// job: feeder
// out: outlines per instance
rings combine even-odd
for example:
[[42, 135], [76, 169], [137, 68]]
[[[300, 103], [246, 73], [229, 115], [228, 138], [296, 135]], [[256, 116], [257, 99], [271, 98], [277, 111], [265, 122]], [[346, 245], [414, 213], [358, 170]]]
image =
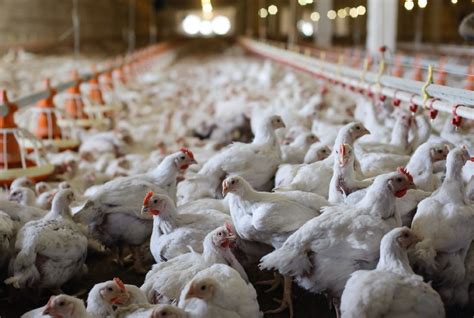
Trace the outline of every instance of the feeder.
[[[27, 127], [31, 127], [33, 134], [44, 143], [45, 146], [53, 147], [59, 151], [72, 150], [76, 150], [80, 144], [79, 140], [75, 138], [74, 127], [60, 127], [58, 124], [58, 119], [62, 117], [59, 111], [55, 106], [53, 100], [57, 92], [51, 87], [49, 79], [45, 79], [45, 87], [49, 94], [45, 99], [39, 101], [35, 107], [31, 109], [31, 114], [27, 118]], [[34, 145], [27, 139], [24, 143], [25, 148], [29, 151], [33, 150]]]
[[[0, 104], [6, 104], [7, 110], [1, 112], [0, 117], [0, 185], [5, 185], [9, 186], [15, 178], [23, 177], [27, 177], [35, 181], [39, 181], [44, 180], [53, 174], [54, 170], [54, 166], [48, 163], [46, 159], [42, 156], [41, 151], [43, 147], [42, 143], [38, 140], [29, 132], [20, 128], [15, 124], [14, 115], [18, 108], [15, 104], [9, 102], [7, 96], [6, 91], [2, 89], [0, 97]], [[34, 147], [30, 154], [24, 146], [26, 141]]]
[[69, 88], [65, 94], [64, 103], [64, 108], [68, 117], [58, 119], [58, 125], [61, 127], [73, 127], [75, 126], [83, 128], [89, 128], [95, 126], [106, 125], [108, 122], [108, 120], [104, 118], [98, 118], [96, 114], [90, 114], [90, 115], [85, 112], [85, 108], [84, 103], [82, 99], [80, 88], [81, 81], [76, 70], [72, 71], [72, 80], [76, 83]]
[[114, 101], [107, 103], [106, 102], [103, 95], [99, 80], [99, 76], [95, 71], [88, 84], [88, 94], [86, 100], [85, 98], [86, 106], [85, 111], [89, 114], [95, 114], [99, 118], [108, 117], [112, 117], [113, 113], [121, 110], [121, 104]]

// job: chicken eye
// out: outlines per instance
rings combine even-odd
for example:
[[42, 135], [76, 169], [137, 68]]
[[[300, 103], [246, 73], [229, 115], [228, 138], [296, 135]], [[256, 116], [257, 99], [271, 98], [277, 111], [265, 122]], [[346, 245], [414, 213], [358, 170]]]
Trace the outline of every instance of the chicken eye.
[[326, 150], [322, 150], [322, 153], [326, 153]]
[[59, 306], [64, 306], [65, 304], [65, 302], [64, 301], [60, 301], [59, 304]]
[[156, 199], [152, 201], [154, 202], [152, 203], [157, 204], [158, 202], [158, 200]]
[[361, 129], [360, 126], [356, 126], [356, 130], [360, 130]]
[[233, 180], [232, 179], [231, 184], [235, 184], [235, 180]]
[[114, 291], [113, 290], [113, 288], [109, 287], [106, 289], [110, 292]]
[[201, 288], [199, 288], [203, 291], [206, 290], [206, 286], [201, 286]]
[[222, 236], [222, 232], [220, 232], [219, 231], [218, 236]]
[[181, 160], [185, 160], [185, 156], [181, 156], [180, 158]]
[[168, 314], [165, 310], [163, 313], [162, 311], [162, 316], [167, 316]]
[[399, 177], [395, 180], [398, 182], [402, 182], [402, 178]]
[[277, 119], [276, 122], [279, 123], [282, 121], [279, 119]]
[[437, 151], [440, 155], [443, 151], [441, 150], [437, 150]]

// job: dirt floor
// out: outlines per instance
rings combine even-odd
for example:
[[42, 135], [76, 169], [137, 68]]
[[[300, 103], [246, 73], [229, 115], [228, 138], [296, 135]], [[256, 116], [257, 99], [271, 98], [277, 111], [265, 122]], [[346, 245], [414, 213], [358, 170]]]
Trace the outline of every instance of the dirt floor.
[[[91, 289], [94, 284], [111, 279], [114, 277], [120, 277], [125, 283], [138, 285], [139, 286], [143, 283], [144, 275], [136, 274], [132, 269], [122, 268], [113, 262], [110, 256], [106, 255], [98, 256], [93, 254], [87, 261], [89, 272], [86, 276], [79, 280], [68, 283], [63, 289], [67, 294], [74, 294], [83, 292], [82, 298], [87, 298], [87, 291]], [[293, 288], [293, 303], [295, 311], [295, 318], [311, 318], [315, 317], [322, 318], [336, 317], [335, 313], [330, 309], [325, 297], [311, 294], [295, 286]], [[24, 313], [30, 310], [41, 306], [45, 304], [49, 298], [49, 293], [42, 296], [37, 304], [31, 295], [17, 294], [8, 289], [2, 284], [0, 287], [0, 318], [18, 318]], [[263, 292], [269, 287], [256, 285], [256, 287], [259, 297], [259, 302], [262, 310], [275, 309], [278, 305], [273, 299], [282, 297], [282, 289], [281, 287], [269, 293]], [[263, 273], [256, 270], [250, 270], [250, 280], [254, 283], [257, 281], [270, 279], [274, 276], [270, 273]], [[449, 312], [448, 317], [457, 318], [462, 318], [473, 317], [473, 313], [453, 310]], [[284, 318], [288, 317], [288, 311], [279, 314], [265, 315], [265, 317]]]

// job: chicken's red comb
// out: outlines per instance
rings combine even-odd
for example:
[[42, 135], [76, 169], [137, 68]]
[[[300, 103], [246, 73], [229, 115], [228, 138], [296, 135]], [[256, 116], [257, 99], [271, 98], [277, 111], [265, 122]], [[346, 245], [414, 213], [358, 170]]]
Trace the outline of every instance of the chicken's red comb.
[[152, 191], [150, 191], [145, 195], [144, 199], [143, 204], [145, 206], [147, 206], [149, 201], [154, 194]]
[[179, 150], [188, 156], [192, 159], [194, 159], [194, 154], [187, 148], [183, 147]]
[[404, 174], [410, 182], [413, 182], [413, 178], [411, 174], [408, 172], [406, 168], [402, 167], [398, 167], [397, 170], [400, 173]]
[[127, 290], [126, 289], [125, 285], [121, 279], [116, 277], [114, 278], [113, 279], [113, 280], [118, 287], [123, 291]]
[[226, 221], [224, 225], [226, 229], [229, 233], [231, 236], [233, 233], [233, 228], [231, 224], [227, 222]]

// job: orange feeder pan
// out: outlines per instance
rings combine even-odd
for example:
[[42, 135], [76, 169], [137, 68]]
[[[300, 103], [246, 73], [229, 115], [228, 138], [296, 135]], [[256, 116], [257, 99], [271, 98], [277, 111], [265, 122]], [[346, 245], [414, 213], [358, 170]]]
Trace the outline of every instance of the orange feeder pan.
[[[50, 164], [40, 156], [39, 149], [41, 145], [37, 143], [33, 150], [36, 160], [34, 161], [27, 157], [29, 152], [23, 147], [23, 142], [35, 137], [28, 132], [22, 129], [18, 128], [14, 120], [14, 113], [19, 109], [16, 105], [8, 101], [6, 91], [2, 90], [0, 97], [0, 104], [5, 104], [7, 108], [8, 113], [4, 113], [0, 114], [0, 185], [5, 185], [9, 186], [16, 178], [23, 177], [27, 177], [35, 181], [40, 181], [46, 179], [54, 173], [54, 166]], [[31, 144], [35, 144], [32, 140]]]
[[[57, 111], [54, 104], [53, 99], [57, 92], [51, 87], [49, 79], [45, 79], [45, 84], [46, 88], [49, 92], [49, 96], [43, 100], [39, 101], [37, 105], [33, 110], [37, 115], [36, 125], [33, 131], [34, 135], [39, 139], [42, 140], [45, 145], [51, 145], [60, 151], [71, 150], [77, 150], [80, 144], [79, 140], [71, 138], [66, 138], [58, 124]], [[27, 150], [32, 151], [34, 147], [29, 140], [25, 140], [24, 145]]]
[[80, 88], [81, 81], [79, 78], [77, 71], [72, 71], [72, 79], [77, 83], [71, 87], [67, 90], [64, 107], [66, 111], [67, 118], [62, 118], [57, 120], [58, 125], [61, 127], [72, 127], [77, 126], [86, 129], [96, 126], [107, 124], [109, 120], [103, 119], [97, 119], [93, 116], [89, 116], [85, 111], [85, 107], [84, 103], [82, 99]]
[[99, 81], [97, 73], [95, 73], [92, 77], [89, 82], [89, 88], [88, 97], [89, 105], [85, 106], [85, 111], [90, 114], [94, 114], [98, 117], [111, 117], [115, 111], [120, 110], [120, 107], [113, 105], [106, 104], [104, 100]]

